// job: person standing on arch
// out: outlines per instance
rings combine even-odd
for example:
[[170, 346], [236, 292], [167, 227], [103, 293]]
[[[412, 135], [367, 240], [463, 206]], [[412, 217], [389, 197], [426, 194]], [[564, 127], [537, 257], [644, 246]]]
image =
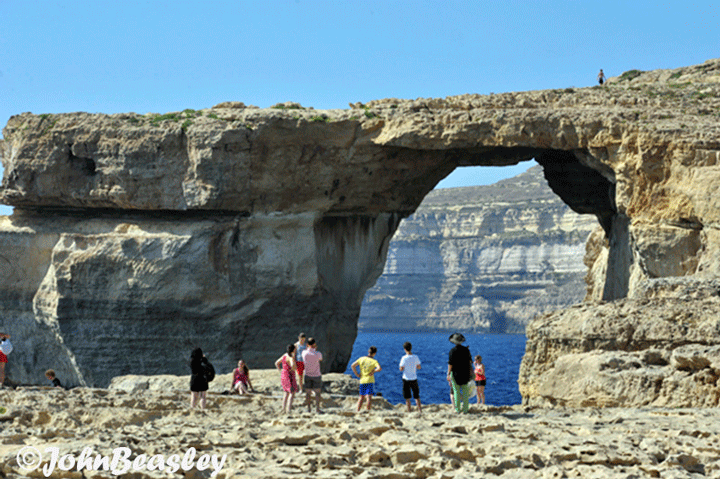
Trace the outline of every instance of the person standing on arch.
[[605, 83], [606, 79], [606, 78], [602, 69], [600, 69], [600, 71], [597, 77], [599, 85], [603, 85]]

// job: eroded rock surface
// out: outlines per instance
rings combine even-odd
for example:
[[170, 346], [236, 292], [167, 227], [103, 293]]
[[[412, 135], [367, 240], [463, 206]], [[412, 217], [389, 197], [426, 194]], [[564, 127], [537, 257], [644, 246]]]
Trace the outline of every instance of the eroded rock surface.
[[720, 398], [720, 280], [701, 281], [691, 278], [666, 278], [647, 281], [644, 290], [631, 298], [602, 303], [586, 303], [538, 318], [528, 326], [526, 352], [521, 365], [519, 384], [524, 403], [533, 405], [594, 406], [637, 406], [700, 407], [718, 406]]
[[[720, 160], [720, 61], [712, 60], [700, 65], [672, 70], [622, 75], [602, 87], [413, 100], [388, 99], [353, 105], [347, 110], [320, 111], [289, 105], [264, 110], [228, 103], [210, 109], [162, 115], [22, 114], [9, 119], [0, 148], [4, 170], [0, 200], [16, 208], [12, 218], [3, 220], [2, 329], [36, 330], [63, 358], [32, 345], [15, 353], [8, 375], [16, 381], [40, 381], [46, 363], [62, 362], [69, 380], [102, 384], [123, 370], [126, 358], [138, 356], [134, 373], [181, 372], [190, 345], [199, 344], [226, 361], [250, 354], [257, 365], [268, 364], [300, 330], [320, 338], [320, 349], [327, 353], [326, 370], [343, 370], [351, 349], [362, 296], [383, 270], [388, 241], [401, 219], [411, 214], [436, 183], [459, 165], [510, 165], [533, 158], [542, 165], [550, 187], [575, 211], [596, 216], [600, 228], [588, 243], [589, 299], [607, 301], [642, 296], [648, 279], [687, 276], [703, 281], [719, 276]], [[157, 371], [159, 356], [167, 359], [167, 371]], [[167, 242], [150, 238], [154, 233], [167, 238]], [[528, 348], [542, 348], [532, 340]]]

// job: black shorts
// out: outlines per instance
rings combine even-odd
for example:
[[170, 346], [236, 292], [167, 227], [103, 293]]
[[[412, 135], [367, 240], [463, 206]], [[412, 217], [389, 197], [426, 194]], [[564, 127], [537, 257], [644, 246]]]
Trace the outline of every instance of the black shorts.
[[407, 380], [403, 379], [403, 395], [405, 399], [411, 399], [411, 391], [413, 396], [416, 400], [419, 399], [419, 388], [417, 380]]
[[486, 384], [486, 380], [475, 380], [476, 387], [477, 386], [485, 386]]
[[315, 377], [305, 376], [303, 385], [305, 390], [321, 390], [323, 385], [322, 377]]

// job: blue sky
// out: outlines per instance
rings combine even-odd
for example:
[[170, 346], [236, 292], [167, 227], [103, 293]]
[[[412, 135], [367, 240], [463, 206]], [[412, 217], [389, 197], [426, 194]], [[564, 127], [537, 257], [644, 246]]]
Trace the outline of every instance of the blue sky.
[[[0, 0], [0, 126], [4, 126], [11, 115], [27, 111], [38, 114], [80, 111], [156, 113], [205, 108], [223, 101], [241, 101], [264, 108], [287, 100], [318, 108], [347, 108], [349, 102], [386, 98], [446, 97], [452, 95], [592, 86], [601, 67], [609, 78], [631, 69], [649, 70], [697, 64], [720, 56], [720, 7], [709, 2], [604, 1], [557, 0], [537, 1], [367, 0], [159, 1], [56, 1]], [[442, 186], [487, 184], [523, 171], [526, 165], [513, 168], [458, 169]]]

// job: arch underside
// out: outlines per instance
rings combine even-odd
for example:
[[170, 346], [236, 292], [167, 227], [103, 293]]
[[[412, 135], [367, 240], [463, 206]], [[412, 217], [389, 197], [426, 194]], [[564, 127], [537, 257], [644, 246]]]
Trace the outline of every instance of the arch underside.
[[564, 150], [526, 147], [481, 147], [475, 148], [452, 150], [447, 157], [458, 166], [506, 166], [534, 159], [543, 167], [545, 177], [551, 189], [574, 211], [580, 214], [594, 214], [609, 237], [613, 218], [618, 212], [614, 201], [615, 192], [614, 173], [608, 169], [602, 172], [588, 165], [600, 165], [599, 161], [594, 159], [587, 150]]

